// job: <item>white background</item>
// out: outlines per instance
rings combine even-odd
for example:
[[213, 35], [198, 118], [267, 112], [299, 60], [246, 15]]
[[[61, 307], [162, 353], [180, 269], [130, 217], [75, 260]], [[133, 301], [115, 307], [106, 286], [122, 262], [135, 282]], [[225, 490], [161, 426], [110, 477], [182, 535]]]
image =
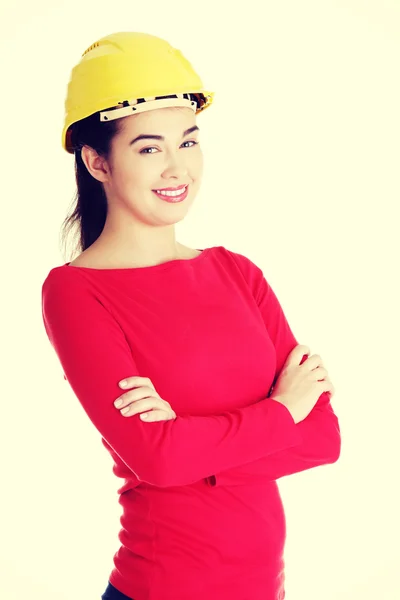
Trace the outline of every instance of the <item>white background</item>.
[[248, 256], [261, 267], [276, 292], [297, 339], [321, 355], [337, 390], [332, 402], [340, 420], [343, 440], [340, 462], [282, 479], [280, 485], [287, 515], [286, 576], [287, 600], [398, 600], [400, 596], [399, 443], [399, 202], [400, 88], [399, 84], [400, 6], [396, 0], [298, 0], [234, 3], [205, 0], [196, 3], [176, 1], [25, 1], [3, 4], [0, 17], [1, 70], [0, 119], [1, 143], [1, 322], [2, 350], [0, 597], [9, 600], [99, 600], [107, 581], [118, 542], [120, 508], [115, 493], [121, 482], [111, 473], [112, 461], [72, 392], [44, 331], [41, 314], [41, 286], [49, 270], [71, 259], [60, 251], [59, 232], [75, 191], [73, 158], [61, 149], [64, 102], [70, 72], [86, 48], [101, 36], [118, 31], [142, 31], [164, 37], [188, 57], [208, 88], [216, 91], [215, 104], [198, 118], [205, 159], [203, 185], [186, 219], [177, 225], [177, 240], [196, 249], [220, 244]]

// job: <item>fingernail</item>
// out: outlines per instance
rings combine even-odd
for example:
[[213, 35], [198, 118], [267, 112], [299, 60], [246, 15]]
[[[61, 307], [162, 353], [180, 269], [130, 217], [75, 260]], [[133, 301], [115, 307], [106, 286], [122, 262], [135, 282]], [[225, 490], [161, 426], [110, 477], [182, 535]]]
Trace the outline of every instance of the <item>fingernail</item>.
[[118, 384], [122, 387], [126, 387], [127, 385], [127, 381], [125, 380], [122, 381]]
[[122, 405], [123, 404], [123, 400], [121, 399], [119, 399], [114, 402], [115, 407], [118, 407]]

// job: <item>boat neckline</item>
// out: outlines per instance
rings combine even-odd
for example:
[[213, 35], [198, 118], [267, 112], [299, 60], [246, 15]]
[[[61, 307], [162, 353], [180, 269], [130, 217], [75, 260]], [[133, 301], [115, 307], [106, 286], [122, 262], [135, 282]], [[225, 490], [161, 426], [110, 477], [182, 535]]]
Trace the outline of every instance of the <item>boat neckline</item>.
[[87, 267], [75, 265], [70, 265], [71, 261], [64, 263], [63, 267], [70, 267], [73, 269], [88, 271], [123, 272], [142, 272], [152, 270], [158, 270], [185, 263], [191, 263], [198, 262], [206, 256], [214, 247], [202, 249], [195, 249], [201, 252], [198, 256], [188, 259], [181, 258], [173, 259], [157, 265], [152, 265], [140, 267], [109, 268], [101, 268]]

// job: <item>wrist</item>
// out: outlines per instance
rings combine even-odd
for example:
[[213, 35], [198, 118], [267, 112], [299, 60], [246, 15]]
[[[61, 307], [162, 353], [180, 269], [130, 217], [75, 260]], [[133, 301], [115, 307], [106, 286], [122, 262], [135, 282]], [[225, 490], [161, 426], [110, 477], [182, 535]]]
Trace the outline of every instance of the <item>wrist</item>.
[[274, 400], [278, 402], [284, 406], [288, 411], [292, 417], [296, 425], [298, 423], [298, 419], [296, 417], [295, 413], [290, 407], [285, 400], [284, 396], [282, 395], [277, 394], [277, 395], [270, 396], [270, 399]]

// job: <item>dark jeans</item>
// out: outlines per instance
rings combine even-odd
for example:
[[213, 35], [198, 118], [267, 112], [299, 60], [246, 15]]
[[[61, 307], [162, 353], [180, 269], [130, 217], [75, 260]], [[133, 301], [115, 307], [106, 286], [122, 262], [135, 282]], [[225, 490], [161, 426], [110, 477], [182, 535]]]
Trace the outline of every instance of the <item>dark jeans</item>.
[[109, 581], [108, 585], [104, 593], [101, 597], [101, 600], [134, 600], [116, 589]]

